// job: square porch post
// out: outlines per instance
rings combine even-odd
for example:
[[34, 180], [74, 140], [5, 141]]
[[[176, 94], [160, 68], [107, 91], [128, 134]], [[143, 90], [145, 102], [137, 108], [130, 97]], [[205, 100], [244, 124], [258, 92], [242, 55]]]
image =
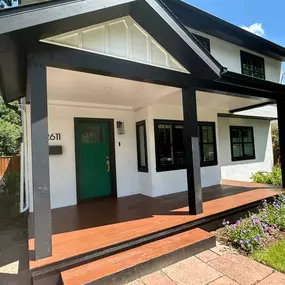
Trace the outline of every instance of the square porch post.
[[33, 189], [33, 219], [35, 246], [35, 258], [36, 260], [47, 257], [52, 256], [52, 243], [51, 239], [52, 235], [52, 224], [51, 215], [50, 192], [49, 163], [48, 129], [47, 86], [46, 70], [46, 66], [37, 62], [29, 57], [28, 74], [30, 99], [31, 121], [31, 140]]
[[281, 169], [282, 177], [282, 187], [285, 188], [285, 101], [280, 99], [276, 101], [277, 105], [278, 121], [279, 138], [280, 154]]
[[192, 86], [187, 88], [182, 88], [182, 99], [183, 105], [184, 123], [183, 134], [185, 153], [185, 161], [187, 173], [188, 194], [189, 206], [189, 213], [195, 215], [199, 214], [203, 212], [201, 180], [200, 167], [200, 152], [199, 148], [198, 127], [197, 115], [196, 96], [196, 86]]

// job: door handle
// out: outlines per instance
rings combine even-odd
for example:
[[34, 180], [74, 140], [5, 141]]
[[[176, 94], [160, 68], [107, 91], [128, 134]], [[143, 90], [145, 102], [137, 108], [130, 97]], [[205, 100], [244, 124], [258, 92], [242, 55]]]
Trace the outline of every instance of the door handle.
[[107, 156], [106, 159], [107, 168], [107, 172], [110, 172], [110, 165], [109, 156]]

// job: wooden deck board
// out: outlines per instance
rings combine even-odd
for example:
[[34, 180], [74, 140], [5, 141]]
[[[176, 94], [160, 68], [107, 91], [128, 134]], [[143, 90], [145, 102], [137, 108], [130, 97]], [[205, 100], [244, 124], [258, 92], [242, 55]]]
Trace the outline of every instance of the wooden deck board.
[[83, 284], [103, 278], [136, 266], [170, 253], [210, 238], [214, 236], [214, 235], [198, 228], [196, 228], [189, 231], [144, 245], [98, 260], [89, 263], [63, 272], [61, 274], [64, 285], [70, 285]]
[[[271, 189], [258, 185], [252, 184], [241, 188], [238, 194], [207, 201], [203, 203], [204, 209], [203, 214], [197, 215], [189, 215], [187, 204], [187, 193], [180, 193], [157, 198], [151, 198], [141, 195], [116, 199], [108, 199], [101, 202], [96, 201], [74, 207], [55, 210], [53, 213], [53, 229], [54, 233], [52, 238], [53, 252], [52, 257], [47, 258], [36, 261], [30, 259], [30, 268], [34, 269], [75, 256], [129, 240], [143, 236], [166, 229], [194, 221], [264, 199], [280, 194], [280, 190], [276, 188]], [[29, 247], [30, 251], [34, 251], [34, 238], [29, 238]], [[234, 189], [235, 186], [229, 185], [230, 189]], [[211, 188], [208, 193], [212, 193]], [[223, 196], [222, 189], [220, 194]]]

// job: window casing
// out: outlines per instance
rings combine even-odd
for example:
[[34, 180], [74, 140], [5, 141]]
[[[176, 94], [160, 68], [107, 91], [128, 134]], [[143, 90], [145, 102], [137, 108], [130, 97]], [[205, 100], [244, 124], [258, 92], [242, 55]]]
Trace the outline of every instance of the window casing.
[[217, 165], [217, 157], [216, 144], [215, 123], [211, 122], [200, 122], [198, 123], [199, 133], [200, 152], [200, 156], [201, 166], [206, 166]]
[[195, 37], [200, 43], [209, 53], [211, 52], [210, 45], [210, 41], [209, 39], [202, 36], [198, 35], [194, 33], [193, 34]]
[[[183, 137], [183, 121], [154, 120], [155, 138], [156, 160], [156, 169], [158, 172], [172, 170], [185, 169], [185, 155]], [[215, 132], [215, 123], [209, 122], [198, 122], [199, 131], [200, 151], [200, 155], [201, 167], [208, 166], [217, 165], [216, 135]]]
[[146, 127], [146, 125], [145, 121], [141, 121], [136, 123], [136, 129], [137, 149], [137, 155], [138, 171], [141, 172], [148, 172], [148, 166], [147, 147]]
[[230, 137], [231, 145], [232, 161], [237, 161], [244, 160], [255, 159], [254, 135], [253, 131], [253, 127], [235, 126], [230, 126]]
[[242, 74], [261, 79], [265, 79], [265, 69], [264, 58], [258, 56], [242, 51], [241, 52], [241, 62]]

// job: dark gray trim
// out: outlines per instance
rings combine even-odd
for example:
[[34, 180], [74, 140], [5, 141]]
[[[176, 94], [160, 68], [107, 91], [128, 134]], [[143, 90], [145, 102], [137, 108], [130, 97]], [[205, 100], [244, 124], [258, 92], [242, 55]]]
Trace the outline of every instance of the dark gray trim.
[[246, 115], [229, 114], [227, 113], [219, 113], [216, 115], [220, 118], [229, 118], [246, 119], [263, 120], [268, 121], [277, 120], [277, 118], [271, 117], [254, 116]]
[[[136, 122], [136, 132], [137, 150], [137, 157], [138, 171], [141, 172], [148, 172], [148, 155], [147, 140], [146, 123], [146, 121], [145, 120], [141, 120], [143, 121]], [[140, 143], [139, 138], [140, 140], [139, 131], [139, 127], [143, 126], [144, 138], [144, 142], [143, 140], [145, 151], [145, 159], [146, 165], [144, 166], [141, 165], [140, 152]]]
[[[78, 177], [79, 176], [78, 159], [78, 154], [77, 135], [78, 135], [77, 131], [79, 122], [89, 121], [92, 122], [107, 122], [109, 126], [109, 148], [110, 168], [111, 190], [111, 197], [117, 197], [117, 190], [116, 169], [115, 148], [115, 138], [114, 119], [96, 118], [76, 118], [78, 117], [74, 118], [74, 135], [75, 151], [76, 173], [76, 184], [77, 202], [79, 203], [83, 201], [89, 200], [91, 199], [83, 199], [85, 200], [80, 199], [80, 185]], [[93, 199], [100, 199], [104, 197], [96, 197], [94, 198], [90, 198]]]
[[225, 95], [239, 97], [256, 99], [257, 98], [266, 98], [271, 100], [275, 100], [284, 97], [285, 89], [285, 85], [264, 80], [255, 78], [237, 73], [227, 71], [229, 72], [224, 73], [221, 78], [215, 81], [203, 80], [198, 80], [197, 90], [212, 93], [222, 94]]
[[282, 178], [282, 187], [285, 188], [285, 101], [283, 100], [277, 100], [277, 104], [278, 122], [279, 137], [280, 157], [281, 166]]
[[29, 57], [29, 89], [31, 102], [30, 106], [31, 110], [31, 141], [32, 159], [33, 193], [34, 226], [35, 250], [35, 259], [41, 259], [52, 255], [52, 242], [51, 238], [52, 234], [52, 220], [51, 215], [50, 192], [49, 159], [48, 132], [47, 88], [46, 69], [47, 67], [37, 62], [31, 57]]
[[48, 66], [70, 70], [79, 71], [89, 73], [109, 76], [114, 77], [158, 84], [176, 87], [184, 87], [189, 85], [189, 81], [193, 80], [193, 76], [189, 74], [177, 71], [170, 70], [162, 68], [113, 57], [78, 50], [44, 43], [39, 43], [36, 50], [42, 57], [43, 62]]
[[163, 0], [178, 18], [182, 21], [185, 26], [205, 33], [221, 39], [225, 41], [265, 55], [276, 59], [281, 61], [285, 61], [285, 48], [281, 46], [247, 31], [226, 21], [219, 18], [189, 4], [184, 1], [178, 0]]
[[229, 110], [229, 113], [235, 113], [243, 111], [251, 110], [256, 108], [263, 107], [269, 105], [276, 104], [276, 102], [274, 101], [266, 101], [268, 102], [264, 102], [260, 103], [247, 106], [239, 108]]
[[[214, 122], [203, 121], [199, 121], [198, 124], [199, 131], [200, 135], [199, 141], [200, 149], [200, 159], [201, 167], [205, 167], [218, 165], [217, 151], [216, 132], [216, 123]], [[208, 126], [212, 127], [213, 133], [213, 143], [205, 143], [203, 142], [203, 138], [201, 138], [202, 133], [202, 127], [204, 126]], [[213, 145], [214, 151], [214, 161], [203, 161], [204, 159], [204, 154], [203, 145], [207, 145], [208, 144]]]
[[98, 0], [94, 1], [86, 0], [68, 0], [70, 1], [62, 0], [51, 1], [47, 1], [24, 6], [12, 9], [0, 10], [0, 34], [10, 33], [10, 32], [27, 28], [57, 21], [80, 15], [88, 14], [88, 13], [110, 8], [115, 6], [133, 2], [137, 0]]
[[198, 135], [198, 129], [196, 97], [196, 87], [194, 84], [191, 88], [182, 88], [182, 97], [183, 111], [184, 121], [183, 136], [185, 151], [185, 161], [187, 173], [188, 196], [189, 204], [189, 213], [197, 215], [203, 212], [202, 191], [201, 183], [200, 162], [199, 140]]
[[[231, 160], [234, 161], [238, 161], [251, 160], [256, 159], [255, 152], [255, 145], [254, 134], [254, 130], [252, 126], [238, 126], [234, 125], [229, 127], [230, 132], [230, 136], [231, 154]], [[242, 145], [243, 155], [238, 157], [234, 157], [233, 142], [232, 131], [233, 129], [250, 130], [251, 130], [252, 134], [252, 142], [244, 142], [243, 136], [242, 135], [242, 140], [240, 143], [236, 143], [236, 144], [240, 144]], [[246, 143], [251, 143], [253, 148], [253, 155], [249, 156], [244, 155], [245, 151], [244, 144]]]
[[161, 0], [146, 0], [144, 1], [138, 1], [132, 4], [130, 14], [134, 19], [139, 24], [149, 33], [181, 64], [197, 78], [207, 78], [211, 80], [218, 79], [225, 68], [204, 48], [191, 32], [189, 32], [176, 16], [168, 8]]
[[[242, 50], [240, 51], [241, 69], [241, 73], [252, 77], [261, 79], [265, 80], [266, 78], [265, 65], [264, 58], [248, 52]], [[254, 70], [257, 68], [253, 64], [254, 61], [256, 64], [256, 61], [259, 61], [260, 64], [262, 69], [261, 77], [255, 76], [254, 74]], [[245, 63], [243, 62], [247, 62], [248, 64], [248, 59], [250, 58], [252, 66], [252, 73], [251, 75], [247, 74], [246, 73]]]

